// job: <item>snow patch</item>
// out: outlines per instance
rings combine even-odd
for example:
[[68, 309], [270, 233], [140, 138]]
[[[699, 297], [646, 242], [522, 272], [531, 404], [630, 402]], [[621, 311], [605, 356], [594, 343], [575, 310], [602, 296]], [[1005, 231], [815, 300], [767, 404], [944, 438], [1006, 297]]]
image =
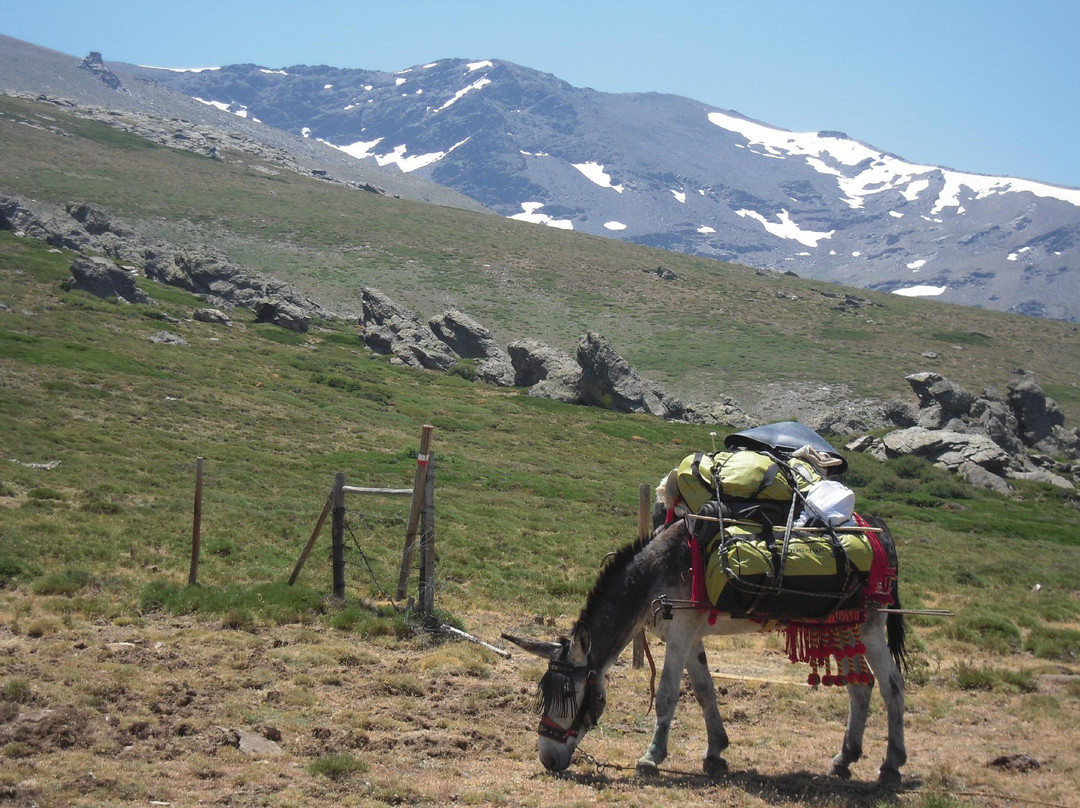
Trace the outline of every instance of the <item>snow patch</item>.
[[920, 285], [893, 290], [893, 294], [908, 297], [914, 297], [937, 296], [942, 294], [949, 288], [946, 286], [936, 286]]
[[208, 106], [212, 106], [222, 111], [229, 111], [229, 104], [222, 102], [204, 99], [200, 97], [193, 97], [196, 101]]
[[453, 97], [447, 101], [435, 111], [438, 112], [444, 110], [459, 100], [466, 94], [471, 91], [481, 89], [491, 83], [491, 80], [485, 77], [480, 79], [455, 93]]
[[927, 262], [925, 259], [921, 259], [911, 262], [906, 265], [907, 269], [916, 271], [923, 267]]
[[817, 247], [820, 240], [830, 238], [836, 231], [819, 232], [804, 230], [792, 221], [787, 210], [781, 210], [777, 217], [779, 222], [770, 222], [762, 215], [754, 211], [744, 209], [735, 212], [741, 217], [748, 217], [759, 221], [767, 232], [775, 236], [786, 239], [790, 239], [809, 247]]
[[480, 69], [487, 67], [493, 67], [493, 62], [486, 60], [480, 61], [468, 63], [467, 66], [468, 72], [473, 72]]
[[323, 86], [324, 91], [325, 90], [329, 90], [334, 88], [333, 84], [328, 83]]
[[621, 231], [626, 229], [627, 225], [617, 221], [612, 221], [606, 222], [603, 226], [607, 229], [613, 231]]
[[[248, 107], [241, 105], [235, 105], [217, 101], [204, 99], [196, 96], [192, 99], [205, 105], [214, 107], [221, 111], [230, 112], [241, 118], [249, 118]], [[262, 122], [252, 116], [250, 119], [256, 122]], [[238, 106], [234, 110], [232, 106]]]
[[799, 133], [778, 129], [720, 112], [710, 112], [707, 117], [713, 125], [746, 137], [750, 152], [779, 160], [798, 156], [820, 173], [836, 177], [844, 202], [854, 209], [862, 207], [865, 197], [890, 191], [901, 193], [910, 202], [931, 185], [928, 175], [944, 179], [944, 184], [932, 209], [935, 214], [948, 207], [957, 208], [958, 215], [962, 213], [961, 197], [965, 191], [976, 199], [1009, 193], [1027, 192], [1039, 197], [1054, 198], [1080, 207], [1080, 189], [1064, 188], [1022, 179], [965, 173], [928, 165], [913, 164], [848, 138], [819, 133]]
[[677, 191], [672, 189], [670, 192], [675, 198], [678, 202], [685, 204], [686, 200], [686, 193], [682, 191]]
[[260, 68], [259, 72], [266, 74], [277, 75], [282, 75], [286, 76], [290, 74], [283, 70], [275, 70]]
[[896, 211], [889, 211], [889, 215], [894, 218], [903, 218], [904, 214], [901, 213]]
[[544, 203], [536, 202], [526, 202], [521, 205], [523, 212], [509, 216], [508, 218], [521, 221], [542, 224], [560, 229], [573, 230], [574, 228], [571, 220], [556, 220], [546, 214], [540, 213], [539, 210], [544, 207]]
[[221, 69], [221, 66], [214, 67], [192, 68], [174, 68], [160, 67], [140, 64], [136, 66], [147, 69], [160, 70], [165, 70], [170, 72], [185, 73], [199, 73], [209, 71], [216, 71]]
[[301, 133], [302, 137], [306, 139], [311, 137], [311, 129], [305, 126], [301, 129]]
[[612, 185], [611, 178], [604, 170], [604, 165], [593, 162], [580, 163], [571, 165], [580, 172], [588, 179], [599, 186], [610, 188], [621, 194], [624, 190], [623, 185]]
[[697, 228], [696, 232], [700, 234], [713, 234], [717, 232], [713, 227], [709, 226], [701, 226]]
[[403, 173], [409, 173], [439, 161], [469, 140], [467, 138], [455, 144], [448, 150], [424, 154], [412, 155], [407, 156], [408, 147], [404, 144], [397, 145], [389, 153], [375, 154], [374, 149], [384, 138], [380, 138], [373, 141], [360, 141], [343, 146], [339, 146], [327, 141], [321, 141], [357, 159], [374, 158], [379, 166], [396, 165]]
[[407, 79], [403, 78], [398, 78], [396, 79], [395, 80], [395, 86], [399, 86], [407, 82]]

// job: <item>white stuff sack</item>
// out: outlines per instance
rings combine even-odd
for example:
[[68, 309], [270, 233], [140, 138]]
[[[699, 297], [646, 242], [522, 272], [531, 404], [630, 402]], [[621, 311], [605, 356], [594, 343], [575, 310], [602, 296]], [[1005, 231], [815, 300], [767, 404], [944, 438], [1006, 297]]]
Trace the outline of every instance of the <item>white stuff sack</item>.
[[839, 526], [851, 520], [855, 506], [855, 494], [850, 488], [836, 481], [826, 480], [813, 485], [807, 492], [805, 496], [805, 503], [808, 510], [820, 521], [832, 526]]

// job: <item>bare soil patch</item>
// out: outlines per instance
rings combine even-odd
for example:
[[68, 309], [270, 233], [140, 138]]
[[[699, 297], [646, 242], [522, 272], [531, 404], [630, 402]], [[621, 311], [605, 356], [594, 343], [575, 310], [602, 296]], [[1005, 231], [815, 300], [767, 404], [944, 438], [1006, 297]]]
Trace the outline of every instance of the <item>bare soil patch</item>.
[[[633, 670], [626, 655], [611, 673], [603, 726], [586, 737], [568, 774], [546, 774], [537, 759], [532, 697], [543, 665], [515, 649], [509, 661], [470, 643], [358, 638], [320, 625], [285, 625], [238, 632], [198, 619], [157, 616], [125, 624], [41, 617], [39, 604], [16, 593], [0, 603], [0, 806], [226, 805], [235, 806], [523, 805], [727, 805], [731, 806], [1032, 805], [1076, 806], [1080, 764], [1075, 722], [1080, 706], [1075, 667], [1050, 666], [1033, 693], [959, 691], [946, 660], [925, 666], [910, 690], [904, 791], [884, 793], [874, 783], [884, 748], [884, 715], [876, 696], [865, 745], [866, 755], [849, 783], [824, 776], [842, 737], [847, 698], [835, 688], [811, 690], [771, 636], [712, 641], [710, 652], [730, 737], [730, 776], [714, 781], [699, 775], [705, 735], [697, 705], [685, 689], [672, 733], [671, 754], [660, 777], [641, 780], [631, 770], [651, 734], [648, 670]], [[466, 618], [471, 631], [493, 642], [501, 629], [548, 634], [529, 617], [476, 614]], [[664, 646], [654, 643], [653, 651], [660, 665]]]

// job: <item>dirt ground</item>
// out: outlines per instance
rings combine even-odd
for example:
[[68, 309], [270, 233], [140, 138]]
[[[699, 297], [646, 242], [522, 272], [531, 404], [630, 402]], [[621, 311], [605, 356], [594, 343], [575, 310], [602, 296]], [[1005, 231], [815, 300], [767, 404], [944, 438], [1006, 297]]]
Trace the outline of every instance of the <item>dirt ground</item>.
[[[162, 616], [118, 623], [56, 615], [10, 591], [0, 601], [0, 806], [295, 806], [464, 805], [485, 806], [684, 805], [767, 806], [1080, 805], [1080, 735], [1075, 724], [1080, 698], [1075, 667], [1049, 666], [1032, 693], [959, 690], [944, 661], [934, 660], [909, 688], [907, 738], [909, 757], [900, 794], [883, 793], [873, 784], [884, 747], [884, 715], [876, 695], [865, 745], [867, 757], [854, 767], [855, 779], [844, 783], [824, 775], [842, 737], [847, 697], [835, 688], [812, 690], [804, 684], [806, 670], [788, 663], [775, 636], [714, 639], [709, 647], [730, 738], [728, 777], [713, 781], [700, 775], [705, 733], [697, 705], [685, 690], [671, 738], [671, 755], [658, 778], [641, 779], [631, 770], [651, 734], [648, 668], [633, 669], [627, 651], [608, 679], [608, 706], [601, 727], [586, 736], [567, 774], [546, 774], [537, 758], [533, 698], [543, 664], [513, 647], [509, 661], [469, 642], [363, 641], [324, 625], [291, 625], [227, 631], [218, 622]], [[496, 645], [502, 629], [548, 638], [572, 621], [550, 628], [527, 616], [467, 615], [467, 629]], [[653, 642], [652, 652], [660, 665], [664, 646]]]

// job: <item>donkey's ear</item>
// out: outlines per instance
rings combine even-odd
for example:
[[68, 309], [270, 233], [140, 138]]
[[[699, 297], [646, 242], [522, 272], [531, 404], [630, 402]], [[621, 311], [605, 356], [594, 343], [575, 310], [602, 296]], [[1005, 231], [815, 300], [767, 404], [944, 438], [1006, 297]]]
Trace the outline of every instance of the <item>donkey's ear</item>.
[[564, 648], [564, 644], [557, 642], [548, 642], [522, 637], [513, 636], [507, 633], [501, 633], [502, 639], [509, 641], [520, 647], [524, 650], [532, 654], [550, 661], [556, 659], [562, 652]]
[[571, 640], [571, 647], [569, 653], [569, 658], [580, 664], [584, 664], [588, 656], [591, 649], [591, 633], [587, 625], [583, 622], [579, 622], [575, 627]]

